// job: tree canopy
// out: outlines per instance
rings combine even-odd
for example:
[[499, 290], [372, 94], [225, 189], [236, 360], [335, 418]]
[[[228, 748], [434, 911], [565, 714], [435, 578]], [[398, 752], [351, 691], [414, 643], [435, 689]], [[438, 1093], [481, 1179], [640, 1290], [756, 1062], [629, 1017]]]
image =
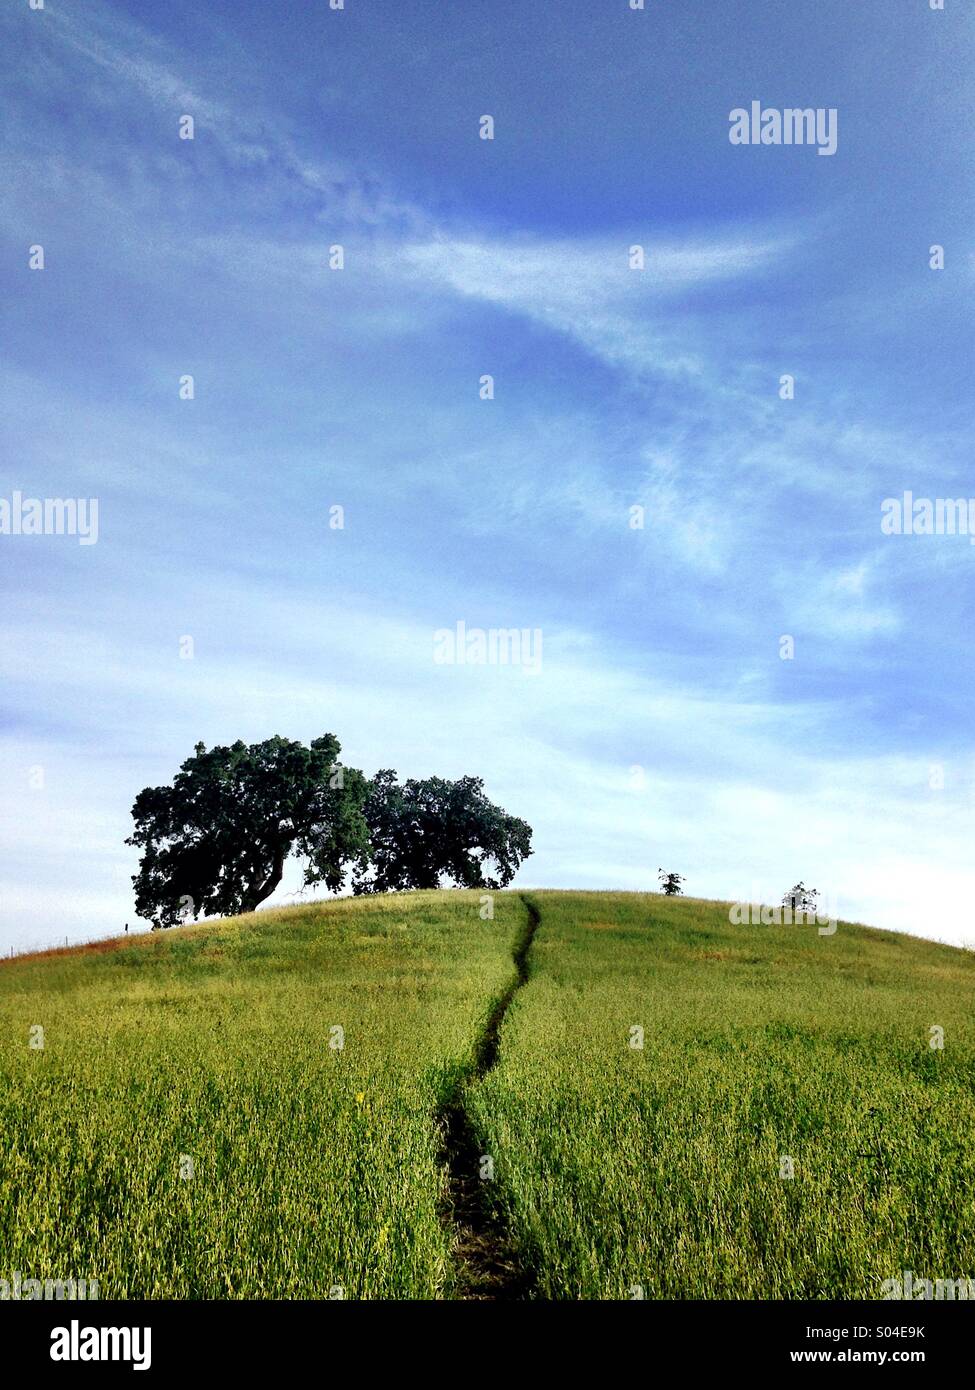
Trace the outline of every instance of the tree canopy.
[[307, 746], [277, 736], [249, 747], [242, 742], [208, 749], [200, 742], [169, 786], [146, 788], [137, 797], [132, 810], [136, 829], [126, 843], [143, 849], [139, 873], [134, 878], [137, 914], [167, 926], [197, 915], [235, 915], [253, 910], [280, 885], [286, 859], [293, 850], [305, 859], [304, 881], [307, 887], [323, 883], [333, 892], [341, 889], [347, 865], [368, 851], [368, 832], [362, 810], [368, 787], [362, 773], [339, 765], [340, 744], [335, 736], [327, 733]]
[[307, 746], [277, 736], [258, 744], [207, 747], [199, 742], [170, 785], [143, 789], [132, 806], [135, 830], [126, 842], [143, 850], [139, 871], [134, 877], [137, 915], [166, 927], [199, 915], [234, 915], [252, 911], [280, 885], [287, 859], [293, 852], [304, 861], [304, 884], [341, 892], [350, 869], [355, 894], [438, 887], [444, 879], [459, 887], [503, 888], [511, 881], [522, 860], [531, 853], [531, 829], [524, 821], [509, 815], [484, 795], [482, 778], [399, 780], [391, 769], [382, 770], [372, 779], [339, 763], [340, 746], [336, 736], [327, 733]]
[[358, 867], [353, 882], [354, 893], [436, 888], [445, 877], [458, 887], [503, 888], [510, 882], [523, 859], [531, 854], [531, 829], [526, 822], [508, 814], [484, 796], [482, 778], [466, 776], [454, 781], [436, 777], [399, 782], [393, 769], [383, 769], [371, 780], [364, 808], [370, 839], [369, 854]]
[[782, 906], [791, 908], [794, 912], [813, 913], [817, 912], [817, 900], [819, 896], [819, 890], [812, 888], [807, 889], [801, 880], [783, 895]]

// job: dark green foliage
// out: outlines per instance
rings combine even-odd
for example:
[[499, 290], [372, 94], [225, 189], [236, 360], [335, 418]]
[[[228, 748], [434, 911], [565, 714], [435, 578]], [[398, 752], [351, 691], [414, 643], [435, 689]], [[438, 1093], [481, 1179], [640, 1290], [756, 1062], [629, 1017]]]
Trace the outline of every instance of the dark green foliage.
[[669, 896], [682, 895], [682, 890], [681, 884], [686, 881], [684, 877], [674, 872], [666, 872], [658, 868], [658, 875], [661, 885], [661, 889], [664, 895]]
[[252, 911], [280, 884], [286, 859], [293, 850], [306, 861], [304, 880], [307, 887], [323, 883], [334, 892], [341, 888], [347, 863], [367, 852], [368, 833], [362, 811], [368, 785], [361, 772], [338, 765], [340, 746], [335, 736], [327, 733], [307, 746], [277, 736], [249, 747], [240, 741], [208, 750], [200, 743], [169, 786], [143, 789], [132, 806], [136, 830], [126, 842], [143, 850], [139, 873], [133, 878], [138, 916], [169, 926], [198, 915], [234, 915]]
[[357, 869], [353, 884], [355, 894], [439, 887], [445, 878], [457, 887], [498, 889], [510, 883], [522, 860], [531, 853], [531, 828], [524, 821], [507, 814], [483, 794], [483, 779], [467, 776], [453, 782], [442, 778], [410, 779], [400, 784], [394, 771], [384, 768], [371, 781], [364, 809], [372, 847]]

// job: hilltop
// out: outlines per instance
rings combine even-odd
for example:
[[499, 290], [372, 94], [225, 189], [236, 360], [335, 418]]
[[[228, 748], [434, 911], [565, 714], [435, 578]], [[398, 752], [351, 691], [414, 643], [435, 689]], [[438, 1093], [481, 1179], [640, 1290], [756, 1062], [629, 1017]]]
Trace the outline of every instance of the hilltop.
[[444, 891], [332, 900], [11, 960], [0, 971], [0, 1074], [6, 1158], [0, 1177], [0, 1267], [34, 1278], [97, 1279], [103, 1297], [211, 1297], [871, 1298], [904, 1269], [926, 1278], [975, 1275], [975, 1223], [969, 1198], [975, 1176], [975, 1043], [972, 954], [928, 941], [845, 923], [827, 937], [813, 927], [734, 925], [728, 904], [628, 893]]

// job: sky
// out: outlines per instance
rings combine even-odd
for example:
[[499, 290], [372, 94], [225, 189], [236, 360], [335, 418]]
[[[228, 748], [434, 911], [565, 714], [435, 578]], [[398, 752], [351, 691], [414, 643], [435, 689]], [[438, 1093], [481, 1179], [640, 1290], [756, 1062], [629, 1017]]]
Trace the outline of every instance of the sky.
[[[412, 776], [483, 776], [487, 795], [532, 825], [535, 845], [514, 886], [653, 890], [660, 867], [682, 873], [693, 896], [775, 902], [800, 878], [841, 918], [975, 945], [975, 744], [971, 626], [975, 548], [967, 535], [884, 533], [884, 499], [974, 496], [972, 354], [975, 14], [959, 0], [796, 0], [727, 5], [628, 0], [328, 1], [148, 0], [141, 4], [12, 0], [0, 12], [4, 118], [0, 135], [0, 497], [97, 499], [98, 536], [0, 534], [2, 668], [0, 953], [115, 934], [134, 918], [130, 806], [141, 788], [168, 782], [195, 745], [337, 734], [348, 765]], [[752, 106], [835, 111], [837, 146], [731, 143], [731, 112]], [[437, 631], [524, 629], [542, 653], [539, 666], [437, 662]], [[274, 901], [301, 901], [294, 864]]]

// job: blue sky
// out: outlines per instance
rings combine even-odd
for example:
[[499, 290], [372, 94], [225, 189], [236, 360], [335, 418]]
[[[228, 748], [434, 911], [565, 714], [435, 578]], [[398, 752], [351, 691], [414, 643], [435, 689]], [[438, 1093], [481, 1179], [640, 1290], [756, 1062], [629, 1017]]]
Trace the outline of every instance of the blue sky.
[[[651, 889], [658, 865], [681, 871], [696, 896], [774, 900], [799, 877], [821, 888], [842, 916], [962, 942], [975, 942], [973, 660], [969, 637], [975, 551], [965, 536], [886, 536], [879, 530], [883, 498], [975, 495], [971, 374], [973, 14], [958, 1], [821, 0], [704, 7], [653, 0], [639, 13], [620, 0], [454, 5], [378, 0], [268, 5], [251, 0], [123, 4], [24, 1], [0, 14], [6, 97], [0, 152], [3, 496], [99, 498], [98, 544], [66, 536], [2, 536], [3, 836], [0, 949], [108, 934], [133, 918], [129, 807], [142, 786], [168, 781], [195, 744], [336, 732], [348, 763], [411, 775], [480, 773], [491, 796], [533, 825], [535, 849], [518, 884]], [[731, 145], [728, 113], [751, 104], [837, 108], [838, 149]], [[435, 664], [433, 633], [457, 623], [542, 630], [543, 670]], [[646, 247], [646, 270], [628, 268], [631, 245]], [[945, 246], [945, 270], [929, 268], [930, 245]], [[779, 399], [781, 375], [795, 376], [795, 400]], [[478, 138], [481, 115], [495, 117], [495, 140]], [[28, 269], [28, 247], [40, 244], [44, 271]], [[495, 399], [479, 399], [482, 374], [495, 377]], [[345, 508], [345, 530], [328, 527], [333, 505]], [[333, 244], [345, 249], [344, 270], [328, 268]]]

